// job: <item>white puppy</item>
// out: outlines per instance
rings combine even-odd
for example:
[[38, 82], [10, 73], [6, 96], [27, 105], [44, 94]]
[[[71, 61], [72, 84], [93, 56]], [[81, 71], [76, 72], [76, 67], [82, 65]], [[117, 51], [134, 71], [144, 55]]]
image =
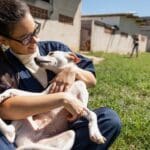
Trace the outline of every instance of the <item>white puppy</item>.
[[[75, 136], [73, 131], [69, 131], [62, 133], [62, 132], [67, 130], [67, 120], [66, 118], [68, 114], [63, 108], [59, 108], [49, 112], [37, 115], [35, 120], [33, 120], [30, 116], [28, 119], [20, 121], [13, 121], [13, 124], [9, 126], [6, 126], [2, 120], [0, 120], [0, 129], [4, 132], [6, 137], [11, 141], [13, 141], [15, 136], [14, 133], [14, 129], [15, 127], [16, 135], [16, 143], [19, 148], [17, 149], [28, 149], [32, 148], [37, 149], [63, 149], [62, 144], [67, 140], [61, 140], [70, 137], [72, 138], [68, 138], [68, 142], [65, 147], [64, 145], [64, 150], [71, 149], [71, 148], [73, 144], [74, 140], [70, 140], [75, 138]], [[91, 140], [97, 143], [104, 143], [106, 139], [102, 136], [98, 128], [97, 123], [97, 118], [95, 113], [91, 111], [87, 108], [88, 98], [88, 94], [85, 83], [81, 81], [76, 81], [69, 90], [70, 96], [75, 96], [80, 100], [81, 100], [84, 106], [84, 110], [83, 115], [89, 122], [89, 132]], [[72, 53], [61, 52], [59, 51], [54, 51], [56, 52], [51, 52], [46, 56], [40, 56], [35, 58], [35, 61], [37, 65], [44, 68], [52, 71], [56, 73], [58, 73], [64, 68], [73, 65], [73, 67], [77, 67], [74, 62], [78, 62], [79, 60], [77, 56]], [[49, 86], [45, 91], [41, 93], [37, 93], [27, 92], [15, 89], [10, 89], [5, 91], [4, 93], [0, 94], [0, 101], [2, 101], [7, 98], [11, 96], [18, 95], [39, 95], [46, 94], [49, 90]], [[58, 134], [60, 134], [54, 137], [50, 137], [55, 135]], [[62, 139], [58, 138], [61, 137], [63, 136], [66, 138], [60, 138]], [[30, 144], [30, 146], [26, 145]], [[57, 143], [56, 141], [57, 138]]]

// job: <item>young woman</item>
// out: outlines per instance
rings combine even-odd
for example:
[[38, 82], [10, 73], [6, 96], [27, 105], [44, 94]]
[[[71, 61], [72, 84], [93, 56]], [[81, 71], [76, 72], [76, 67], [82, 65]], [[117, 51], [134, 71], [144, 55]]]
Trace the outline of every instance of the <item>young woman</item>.
[[[108, 108], [101, 108], [94, 110], [97, 114], [98, 122], [99, 127], [102, 133], [107, 140], [105, 144], [101, 144], [99, 145], [93, 142], [89, 139], [88, 126], [88, 121], [82, 118], [76, 121], [77, 118], [80, 118], [83, 110], [81, 103], [76, 99], [70, 102], [66, 93], [65, 92], [72, 84], [76, 80], [81, 80], [85, 82], [88, 88], [96, 84], [95, 74], [93, 65], [91, 61], [85, 58], [80, 55], [78, 55], [81, 59], [81, 60], [76, 69], [72, 68], [67, 68], [63, 70], [56, 76], [53, 72], [47, 71], [42, 71], [37, 73], [37, 70], [31, 68], [32, 63], [31, 61], [32, 57], [38, 54], [45, 55], [50, 51], [58, 50], [63, 51], [70, 51], [70, 49], [62, 43], [49, 41], [45, 42], [38, 42], [38, 34], [40, 30], [40, 24], [35, 21], [32, 16], [27, 5], [23, 2], [19, 0], [4, 0], [0, 2], [0, 43], [2, 47], [4, 45], [9, 47], [5, 54], [7, 57], [6, 59], [13, 71], [10, 75], [17, 76], [17, 84], [10, 84], [10, 86], [5, 88], [3, 91], [16, 85], [20, 89], [36, 92], [40, 92], [48, 86], [49, 80], [53, 87], [50, 90], [50, 94], [42, 96], [31, 96], [26, 97], [22, 96], [17, 96], [9, 98], [3, 102], [0, 106], [0, 117], [6, 120], [14, 120], [23, 119], [31, 115], [42, 113], [59, 106], [63, 106], [71, 113], [73, 122], [69, 124], [69, 129], [73, 129], [76, 133], [76, 137], [74, 145], [72, 149], [75, 150], [96, 150], [107, 149], [114, 141], [120, 132], [121, 126], [120, 120], [117, 114], [112, 110]], [[3, 149], [13, 149], [13, 145], [8, 142], [2, 134], [0, 134], [0, 146]], [[1, 80], [0, 87], [3, 83], [6, 85], [7, 81], [3, 82]]]

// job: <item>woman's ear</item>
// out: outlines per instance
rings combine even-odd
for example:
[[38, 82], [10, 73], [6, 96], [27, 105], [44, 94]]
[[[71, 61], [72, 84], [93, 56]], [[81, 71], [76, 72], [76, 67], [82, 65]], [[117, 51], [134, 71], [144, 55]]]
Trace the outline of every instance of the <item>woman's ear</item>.
[[79, 63], [80, 62], [80, 58], [78, 57], [77, 56], [75, 53], [71, 52], [69, 54], [68, 52], [67, 58], [71, 60], [75, 63]]
[[0, 37], [0, 42], [1, 46], [2, 44], [7, 46], [8, 44], [8, 43], [5, 37], [1, 36]]
[[9, 47], [8, 42], [9, 41], [5, 40], [7, 39], [2, 36], [0, 36], [0, 44], [3, 48], [4, 46], [4, 49]]
[[3, 39], [2, 38], [4, 37], [0, 36], [0, 45], [2, 45], [2, 41]]

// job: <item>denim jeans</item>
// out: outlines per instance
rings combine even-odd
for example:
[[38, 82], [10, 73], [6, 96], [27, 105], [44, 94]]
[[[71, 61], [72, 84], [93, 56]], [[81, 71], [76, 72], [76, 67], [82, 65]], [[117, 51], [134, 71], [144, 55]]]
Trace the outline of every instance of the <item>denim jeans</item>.
[[15, 146], [13, 144], [9, 143], [9, 141], [5, 138], [3, 134], [2, 135], [0, 131], [0, 150], [15, 150]]
[[93, 142], [89, 139], [88, 122], [86, 119], [82, 118], [71, 124], [70, 123], [70, 128], [74, 130], [76, 133], [76, 139], [73, 147], [72, 150], [107, 150], [117, 137], [119, 135], [121, 128], [121, 122], [117, 114], [112, 110], [108, 108], [104, 107], [100, 108], [93, 111], [97, 114], [98, 124], [99, 128], [102, 134], [107, 140], [105, 144], [97, 144]]
[[[76, 133], [76, 137], [74, 145], [72, 149], [73, 150], [107, 150], [111, 144], [112, 144], [119, 134], [121, 129], [121, 123], [119, 118], [117, 114], [112, 110], [108, 108], [103, 108], [105, 107], [94, 110], [94, 111], [97, 115], [98, 123], [99, 128], [102, 134], [107, 140], [105, 144], [101, 144], [99, 145], [93, 142], [89, 139], [88, 122], [86, 119], [82, 118], [69, 125], [69, 128], [74, 130]], [[15, 150], [15, 146], [14, 145], [9, 143], [5, 137], [0, 133], [0, 150]]]

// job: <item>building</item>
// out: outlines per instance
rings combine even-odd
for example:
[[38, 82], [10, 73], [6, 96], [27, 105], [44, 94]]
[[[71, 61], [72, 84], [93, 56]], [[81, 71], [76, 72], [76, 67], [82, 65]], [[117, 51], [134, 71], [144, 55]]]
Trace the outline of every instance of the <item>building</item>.
[[80, 48], [81, 50], [96, 51], [114, 52], [119, 53], [130, 53], [132, 49], [133, 45], [133, 35], [138, 35], [139, 37], [139, 48], [141, 51], [145, 51], [146, 47], [147, 37], [140, 34], [140, 25], [142, 22], [139, 18], [131, 13], [121, 13], [117, 14], [108, 14], [90, 15], [86, 15], [82, 16], [81, 21], [81, 35]]
[[105, 14], [89, 15], [84, 15], [82, 16], [82, 20], [90, 20], [92, 17], [92, 20], [100, 21], [101, 22], [114, 26], [114, 25], [119, 27], [120, 31], [124, 33], [131, 34], [129, 35], [138, 34], [140, 33], [139, 22], [139, 17], [134, 15], [133, 13], [117, 13], [115, 14]]
[[143, 21], [142, 22], [140, 25], [140, 32], [144, 35], [148, 36], [150, 39], [150, 17], [141, 17], [138, 19]]
[[41, 40], [53, 40], [62, 42], [69, 46], [72, 50], [76, 51], [79, 50], [80, 40], [80, 36], [81, 16], [81, 0], [55, 0], [24, 0], [29, 6], [32, 14], [35, 18], [35, 20], [39, 21], [42, 25], [41, 31], [40, 36], [39, 34]]
[[141, 33], [142, 34], [148, 37], [147, 47], [147, 51], [149, 51], [150, 53], [150, 17], [140, 17], [140, 21], [141, 19], [143, 23], [142, 23], [140, 27]]

